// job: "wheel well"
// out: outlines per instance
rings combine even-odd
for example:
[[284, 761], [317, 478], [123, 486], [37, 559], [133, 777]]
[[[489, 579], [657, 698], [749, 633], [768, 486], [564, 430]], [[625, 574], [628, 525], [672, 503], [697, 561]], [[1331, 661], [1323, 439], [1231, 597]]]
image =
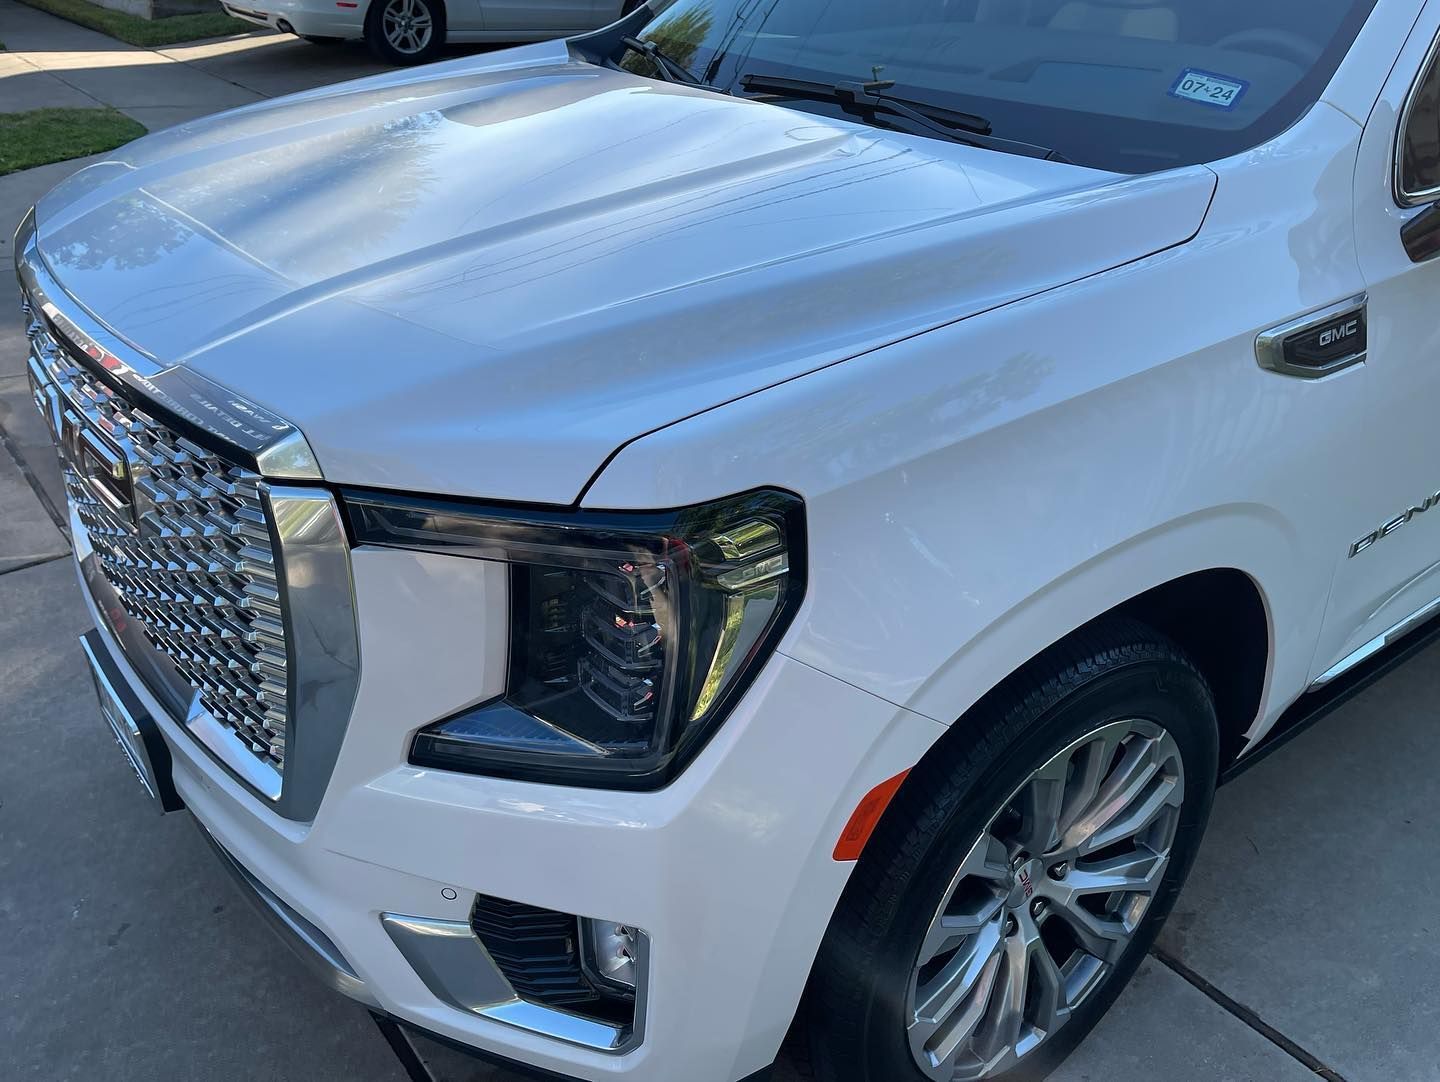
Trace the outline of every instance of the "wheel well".
[[1258, 714], [1264, 690], [1270, 654], [1269, 622], [1263, 597], [1252, 578], [1241, 571], [1227, 568], [1198, 572], [1158, 586], [1114, 608], [1104, 616], [1123, 614], [1141, 621], [1174, 640], [1189, 655], [1207, 679], [1214, 695], [1220, 730], [1220, 767], [1231, 764], [1243, 748], [1244, 738]]
[[[1263, 597], [1251, 577], [1235, 569], [1209, 569], [1169, 581], [1117, 605], [1070, 632], [1009, 675], [978, 700], [950, 732], [964, 731], [965, 719], [985, 716], [986, 705], [1028, 679], [1035, 660], [1099, 622], [1119, 616], [1137, 620], [1170, 638], [1187, 653], [1205, 677], [1213, 693], [1220, 730], [1220, 766], [1222, 770], [1236, 759], [1243, 747], [1245, 735], [1258, 714], [1266, 680], [1270, 653], [1269, 621]], [[930, 754], [942, 754], [943, 738]]]

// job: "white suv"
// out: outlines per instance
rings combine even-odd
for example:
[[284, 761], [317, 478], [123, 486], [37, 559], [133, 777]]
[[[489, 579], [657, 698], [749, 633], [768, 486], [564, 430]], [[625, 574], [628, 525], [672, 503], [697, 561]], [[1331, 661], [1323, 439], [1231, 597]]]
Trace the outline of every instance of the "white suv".
[[62, 451], [80, 572], [96, 624], [84, 640], [110, 725], [157, 802], [188, 808], [256, 899], [336, 987], [387, 1016], [497, 1056], [580, 1080], [732, 1082], [767, 1069], [792, 1025], [824, 1082], [1040, 1078], [1090, 1030], [1136, 968], [1186, 878], [1220, 777], [1390, 663], [1440, 607], [1440, 321], [1440, 85], [1436, 0], [655, 0], [606, 31], [301, 94], [157, 134], [81, 171], [40, 201], [17, 236], [35, 395]]

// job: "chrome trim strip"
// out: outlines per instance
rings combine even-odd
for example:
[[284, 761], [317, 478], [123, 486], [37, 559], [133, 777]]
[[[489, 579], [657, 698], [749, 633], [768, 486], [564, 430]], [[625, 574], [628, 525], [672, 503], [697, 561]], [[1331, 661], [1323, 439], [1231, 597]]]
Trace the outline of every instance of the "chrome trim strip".
[[1360, 350], [1322, 366], [1313, 367], [1293, 365], [1284, 358], [1283, 345], [1286, 339], [1322, 324], [1353, 314], [1365, 311], [1368, 306], [1368, 293], [1362, 293], [1349, 299], [1297, 318], [1263, 332], [1257, 336], [1255, 350], [1261, 368], [1281, 374], [1306, 379], [1319, 379], [1364, 362], [1368, 356], [1368, 350]]
[[241, 781], [271, 802], [278, 802], [284, 790], [283, 776], [275, 767], [257, 758], [234, 730], [222, 724], [204, 706], [197, 695], [192, 701], [187, 715], [181, 723], [215, 759]]
[[1440, 614], [1440, 598], [1438, 598], [1350, 653], [1314, 680], [1307, 690], [1316, 690], [1332, 682], [1351, 669], [1374, 656], [1431, 618]]
[[57, 332], [56, 336], [78, 363], [130, 389], [146, 404], [154, 405], [254, 462], [257, 472], [276, 480], [324, 480], [316, 458], [299, 429], [274, 413], [185, 366], [166, 366], [123, 340], [66, 293], [50, 271], [37, 246], [33, 207], [16, 233], [16, 270], [22, 287]]
[[328, 987], [372, 1008], [380, 1006], [367, 987], [329, 937], [281, 899], [220, 844], [197, 817], [194, 821], [205, 839], [213, 848], [248, 900], [297, 957]]
[[308, 488], [261, 485], [261, 495], [273, 535], [289, 659], [288, 668], [290, 716], [285, 761], [285, 779], [276, 810], [292, 820], [311, 820], [318, 811], [345, 736], [358, 688], [360, 667], [359, 638], [348, 540], [336, 500], [327, 492]]
[[475, 1015], [536, 1034], [602, 1052], [618, 1054], [632, 1050], [643, 1041], [649, 967], [649, 940], [643, 932], [637, 932], [637, 976], [634, 1023], [628, 1026], [610, 1024], [519, 998], [468, 923], [383, 913], [380, 919], [388, 935], [432, 993], [443, 1002]]
[[1392, 185], [1394, 197], [1398, 206], [1410, 209], [1440, 200], [1440, 186], [1414, 193], [1403, 190], [1403, 159], [1405, 134], [1409, 127], [1413, 111], [1420, 88], [1440, 54], [1440, 34], [1430, 44], [1418, 73], [1407, 94], [1396, 131], [1391, 157]]
[[440, 999], [466, 1012], [481, 1013], [487, 1008], [517, 999], [516, 993], [473, 932], [468, 922], [432, 919], [383, 913], [379, 917], [387, 934], [428, 988]]

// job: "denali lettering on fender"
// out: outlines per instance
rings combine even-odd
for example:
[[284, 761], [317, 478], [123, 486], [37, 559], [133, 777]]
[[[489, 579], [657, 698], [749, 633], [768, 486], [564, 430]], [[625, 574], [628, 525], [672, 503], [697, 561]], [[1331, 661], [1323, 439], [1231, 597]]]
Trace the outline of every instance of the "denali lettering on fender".
[[1440, 491], [1429, 497], [1422, 503], [1408, 508], [1406, 512], [1388, 521], [1371, 533], [1351, 545], [1348, 558], [1353, 558], [1378, 541], [1384, 539], [1409, 522], [1417, 515], [1421, 514], [1440, 503]]

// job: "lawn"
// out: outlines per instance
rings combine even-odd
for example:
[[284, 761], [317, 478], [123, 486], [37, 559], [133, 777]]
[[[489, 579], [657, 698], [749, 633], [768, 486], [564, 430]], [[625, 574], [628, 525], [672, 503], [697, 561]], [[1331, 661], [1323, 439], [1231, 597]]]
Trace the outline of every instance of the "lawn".
[[21, 0], [31, 6], [137, 46], [155, 47], [252, 31], [257, 27], [230, 17], [219, 10], [209, 13], [188, 14], [150, 20], [95, 5], [84, 0]]
[[117, 110], [106, 108], [68, 109], [50, 108], [17, 113], [0, 113], [0, 175], [45, 164], [89, 155], [112, 149], [145, 134], [146, 128]]

